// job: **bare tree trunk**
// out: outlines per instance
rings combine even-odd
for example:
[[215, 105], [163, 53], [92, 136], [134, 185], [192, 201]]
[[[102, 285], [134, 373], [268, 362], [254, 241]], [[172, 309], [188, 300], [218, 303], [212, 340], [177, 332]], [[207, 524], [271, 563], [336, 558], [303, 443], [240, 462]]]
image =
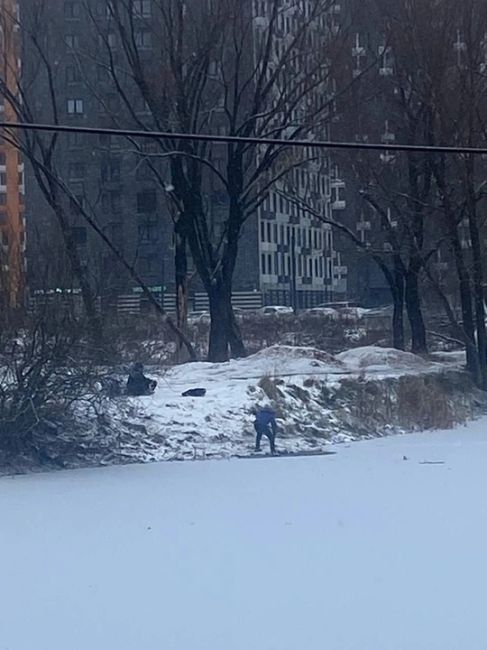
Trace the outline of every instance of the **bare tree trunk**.
[[467, 345], [466, 353], [467, 355], [467, 366], [474, 375], [478, 383], [480, 380], [480, 369], [478, 356], [474, 353], [475, 349], [475, 328], [474, 323], [472, 298], [469, 273], [465, 261], [456, 225], [450, 223], [450, 244], [453, 252], [459, 284], [459, 288], [461, 303], [463, 326], [470, 345]]
[[477, 384], [481, 381], [478, 355], [475, 346], [475, 330], [470, 279], [458, 231], [457, 218], [450, 203], [446, 186], [443, 160], [442, 162], [432, 165], [437, 185], [440, 192], [446, 220], [446, 224], [449, 246], [453, 256], [458, 280], [462, 314], [463, 328], [465, 334], [467, 367], [474, 377]]
[[393, 300], [393, 313], [392, 324], [393, 346], [395, 349], [404, 350], [405, 346], [404, 319], [404, 276], [398, 269], [394, 274], [394, 284], [390, 287]]
[[221, 362], [228, 361], [229, 355], [229, 344], [232, 327], [231, 302], [231, 289], [226, 283], [216, 282], [209, 288], [208, 293], [211, 321], [209, 339], [208, 360], [212, 362]]
[[246, 351], [242, 339], [240, 329], [234, 315], [231, 298], [232, 298], [232, 281], [220, 276], [219, 280], [215, 281], [207, 289], [209, 299], [211, 323], [210, 328], [208, 357], [208, 361], [215, 362], [229, 361], [229, 350], [232, 356], [237, 358], [246, 356]]
[[[186, 237], [181, 234], [176, 227], [175, 234], [175, 274], [176, 296], [177, 327], [182, 333], [187, 333], [188, 301], [188, 283], [187, 248]], [[181, 353], [184, 344], [179, 339], [179, 350]]]
[[412, 261], [405, 275], [405, 296], [406, 308], [411, 330], [411, 351], [416, 354], [422, 354], [427, 353], [426, 329], [421, 306], [421, 301], [419, 287], [419, 267]]
[[57, 197], [57, 193], [54, 188], [51, 198], [52, 198], [51, 204], [59, 225], [72, 271], [74, 276], [78, 282], [85, 312], [91, 337], [99, 341], [103, 334], [102, 322], [96, 306], [96, 299], [85, 270], [82, 265], [76, 244], [72, 237], [71, 232], [66, 220], [63, 209]]
[[475, 309], [476, 333], [478, 356], [479, 384], [483, 390], [487, 390], [487, 337], [485, 321], [485, 306], [484, 301], [482, 249], [477, 217], [477, 210], [474, 186], [474, 167], [473, 158], [471, 155], [466, 161], [466, 174], [468, 213], [469, 229], [472, 249], [473, 269], [473, 289]]

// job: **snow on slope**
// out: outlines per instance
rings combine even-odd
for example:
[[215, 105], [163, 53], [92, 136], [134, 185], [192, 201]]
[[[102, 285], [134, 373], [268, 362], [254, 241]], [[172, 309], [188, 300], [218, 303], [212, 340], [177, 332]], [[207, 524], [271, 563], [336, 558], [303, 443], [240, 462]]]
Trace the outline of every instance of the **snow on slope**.
[[487, 534], [487, 418], [463, 428], [447, 432], [394, 437], [339, 447], [337, 455], [328, 457], [131, 466], [0, 479], [0, 650], [302, 650], [486, 650]]
[[[221, 364], [201, 363], [176, 366], [157, 378], [159, 384], [154, 397], [130, 400], [131, 415], [126, 416], [144, 423], [149, 434], [147, 438], [160, 437], [147, 451], [147, 460], [222, 457], [249, 453], [253, 446], [254, 438], [252, 409], [270, 401], [261, 383], [267, 379], [278, 382], [279, 401], [285, 405], [280, 424], [287, 427], [287, 433], [280, 436], [279, 448], [289, 451], [307, 451], [323, 448], [331, 442], [339, 442], [352, 439], [339, 428], [332, 412], [323, 407], [323, 386], [334, 387], [344, 377], [364, 375], [378, 379], [410, 374], [440, 371], [445, 367], [440, 363], [428, 362], [410, 353], [372, 346], [349, 351], [335, 357], [325, 352], [313, 348], [282, 346], [273, 346], [245, 359], [235, 360]], [[207, 395], [203, 398], [180, 397], [182, 392], [195, 387], [207, 388]]]
[[348, 350], [337, 355], [336, 359], [341, 362], [351, 370], [356, 372], [363, 371], [372, 372], [376, 374], [380, 373], [386, 376], [393, 376], [397, 374], [404, 374], [425, 372], [432, 371], [436, 366], [430, 362], [425, 361], [422, 357], [411, 353], [390, 348], [382, 348], [374, 346], [366, 346]]

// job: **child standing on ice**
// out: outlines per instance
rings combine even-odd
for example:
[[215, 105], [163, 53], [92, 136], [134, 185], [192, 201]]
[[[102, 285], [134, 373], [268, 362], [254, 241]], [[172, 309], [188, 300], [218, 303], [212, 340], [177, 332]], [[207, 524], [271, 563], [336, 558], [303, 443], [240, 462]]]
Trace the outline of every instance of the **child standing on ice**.
[[275, 455], [275, 440], [277, 433], [276, 414], [270, 406], [266, 406], [258, 409], [255, 416], [254, 427], [256, 431], [256, 443], [255, 450], [256, 452], [261, 451], [260, 443], [261, 443], [262, 436], [266, 436], [269, 440], [271, 453]]

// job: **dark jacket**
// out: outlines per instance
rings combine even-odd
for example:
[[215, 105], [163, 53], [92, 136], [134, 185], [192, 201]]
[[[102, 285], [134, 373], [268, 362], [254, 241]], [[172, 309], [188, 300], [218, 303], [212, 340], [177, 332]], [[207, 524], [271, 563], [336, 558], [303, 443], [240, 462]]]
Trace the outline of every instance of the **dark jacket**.
[[127, 394], [133, 396], [137, 396], [152, 395], [157, 385], [157, 382], [146, 377], [143, 373], [143, 366], [139, 363], [135, 363], [131, 370], [127, 382]]
[[257, 412], [255, 418], [255, 425], [256, 427], [264, 429], [271, 426], [274, 433], [276, 433], [277, 426], [276, 423], [276, 413], [269, 407], [264, 407]]

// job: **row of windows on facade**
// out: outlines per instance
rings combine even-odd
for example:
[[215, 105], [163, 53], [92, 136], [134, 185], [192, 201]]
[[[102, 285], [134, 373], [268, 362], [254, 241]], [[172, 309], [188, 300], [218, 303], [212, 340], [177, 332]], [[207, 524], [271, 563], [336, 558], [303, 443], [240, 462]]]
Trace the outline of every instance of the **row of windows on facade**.
[[[317, 257], [313, 259], [301, 255], [297, 255], [295, 260], [297, 277], [302, 278], [321, 279], [332, 276], [332, 262], [330, 259], [326, 260], [323, 256]], [[287, 255], [281, 255], [276, 252], [273, 254], [267, 253], [261, 253], [261, 271], [262, 275], [286, 276], [290, 278], [293, 273], [291, 256]]]
[[[383, 76], [388, 76], [394, 74], [394, 62], [393, 51], [391, 47], [385, 44], [386, 37], [382, 35], [383, 43], [378, 46], [379, 68], [379, 74]], [[355, 63], [353, 72], [356, 77], [366, 69], [367, 53], [366, 47], [363, 44], [363, 38], [358, 32], [355, 36], [355, 43], [352, 49], [352, 57]], [[457, 59], [457, 65], [461, 66], [467, 49], [467, 45], [462, 36], [461, 30], [457, 30], [456, 39], [452, 44], [453, 50], [455, 51]], [[483, 49], [483, 60], [480, 64], [480, 72], [483, 73], [487, 70], [487, 40], [484, 38]]]
[[[313, 17], [313, 11], [316, 4], [309, 0], [305, 0], [298, 5], [290, 3], [287, 11], [284, 9], [280, 10], [277, 19], [279, 29], [287, 32], [291, 32], [291, 27], [293, 23], [297, 23], [296, 17], [299, 15], [303, 18], [309, 19]], [[265, 17], [269, 16], [273, 10], [273, 3], [270, 3], [269, 0], [254, 0], [253, 5], [254, 16]], [[341, 11], [341, 5], [338, 3], [331, 3], [328, 9], [328, 15], [338, 15]], [[320, 18], [326, 14], [315, 11], [315, 15]], [[296, 11], [298, 6], [300, 12], [298, 15]]]
[[[327, 175], [320, 175], [310, 174], [303, 170], [295, 170], [294, 175], [295, 184], [299, 190], [305, 190], [308, 192], [315, 192], [323, 197], [330, 195], [330, 177]], [[304, 212], [303, 208], [292, 200], [272, 192], [263, 202], [263, 209], [273, 213], [290, 214], [294, 216], [304, 216]]]
[[[17, 157], [17, 161], [19, 166], [23, 164], [23, 159], [21, 154], [16, 150], [12, 147], [9, 152]], [[7, 158], [7, 153], [4, 151], [0, 151], [0, 167], [3, 167], [2, 168], [6, 166]]]
[[[7, 186], [8, 177], [7, 176], [7, 172], [5, 171], [1, 171], [0, 174], [0, 186], [5, 187]], [[17, 182], [19, 186], [23, 186], [24, 182], [24, 174], [23, 170], [18, 172]]]
[[[146, 28], [134, 29], [133, 37], [135, 47], [141, 49], [150, 49], [153, 45], [153, 32]], [[98, 35], [97, 39], [99, 48], [102, 49], [107, 48], [112, 51], [116, 50], [118, 46], [118, 40], [117, 33], [113, 31], [108, 31]], [[71, 33], [69, 34], [65, 34], [64, 41], [67, 47], [71, 50], [80, 50], [80, 39], [78, 34]]]
[[312, 228], [293, 227], [289, 225], [278, 224], [269, 222], [261, 221], [260, 226], [260, 239], [262, 243], [270, 243], [291, 246], [293, 237], [295, 246], [313, 249], [322, 250], [325, 246], [328, 250], [331, 246], [331, 232]]
[[[0, 191], [0, 206], [6, 206], [8, 205], [7, 198], [7, 193], [4, 191]], [[22, 206], [24, 203], [24, 196], [22, 192], [19, 192], [18, 196], [19, 202]]]
[[[121, 160], [113, 158], [102, 162], [100, 166], [100, 180], [104, 182], [120, 183], [122, 179], [122, 173]], [[81, 162], [73, 162], [68, 163], [68, 179], [71, 181], [83, 181], [86, 177], [86, 165]], [[146, 181], [153, 178], [152, 172], [150, 168], [147, 164], [142, 164], [137, 166], [135, 173], [136, 180]]]
[[[155, 223], [149, 222], [147, 223], [142, 223], [138, 225], [138, 237], [137, 244], [158, 242], [160, 229]], [[121, 250], [123, 246], [123, 226], [122, 222], [111, 222], [105, 229], [105, 234], [110, 237], [111, 242]], [[88, 241], [88, 231], [86, 227], [82, 226], [76, 226], [71, 229], [71, 234], [73, 239], [77, 246], [86, 246]]]
[[11, 239], [8, 232], [0, 227], [0, 241], [5, 250], [8, 250], [9, 246], [14, 242], [22, 247], [24, 247], [26, 240], [26, 236], [24, 231], [21, 231], [18, 236]]
[[[97, 108], [99, 113], [114, 113], [118, 112], [121, 106], [121, 102], [119, 96], [114, 94], [110, 94], [99, 100]], [[67, 114], [72, 116], [75, 115], [85, 115], [85, 100], [82, 98], [68, 98], [66, 104]], [[133, 110], [137, 113], [148, 113], [148, 107], [145, 101], [140, 98], [134, 101]]]
[[[155, 190], [146, 190], [136, 193], [136, 210], [138, 214], [154, 214], [157, 210], [157, 194]], [[101, 193], [100, 203], [103, 213], [121, 213], [123, 206], [123, 200], [122, 193], [118, 191], [110, 191]], [[70, 202], [70, 210], [72, 214], [79, 214], [86, 206], [85, 198], [82, 193], [77, 194], [76, 190], [72, 192], [74, 197]]]
[[[132, 16], [135, 18], [150, 18], [152, 13], [151, 0], [133, 0], [132, 5]], [[83, 14], [83, 2], [68, 0], [64, 4], [64, 17], [68, 20], [77, 20], [81, 18]], [[95, 8], [95, 12], [98, 17], [110, 17], [113, 11], [111, 3], [106, 1], [104, 2], [98, 2]]]

